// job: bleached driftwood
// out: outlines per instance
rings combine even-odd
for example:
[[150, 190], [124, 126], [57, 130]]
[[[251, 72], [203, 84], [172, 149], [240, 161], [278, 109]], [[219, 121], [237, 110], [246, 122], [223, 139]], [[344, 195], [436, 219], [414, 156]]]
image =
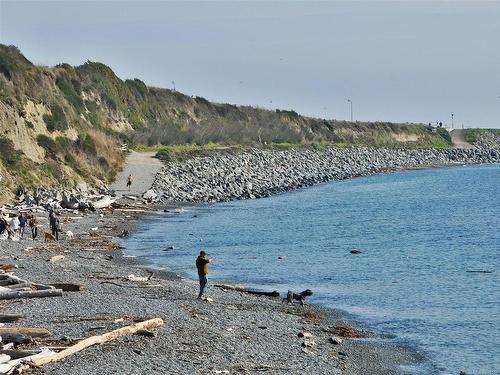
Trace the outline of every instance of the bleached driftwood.
[[51, 297], [62, 296], [63, 292], [61, 289], [50, 289], [46, 290], [41, 290], [19, 291], [9, 291], [9, 292], [2, 290], [0, 292], [0, 300], [5, 299], [29, 298]]
[[90, 203], [91, 206], [95, 209], [100, 209], [108, 207], [117, 200], [116, 199], [109, 196], [106, 196], [96, 201]]
[[10, 374], [13, 370], [17, 368], [19, 370], [18, 373], [21, 373], [23, 369], [30, 367], [28, 365], [24, 366], [23, 363], [31, 362], [35, 360], [43, 359], [45, 357], [55, 354], [55, 352], [50, 350], [47, 348], [42, 348], [42, 350], [38, 353], [28, 356], [11, 360], [6, 363], [0, 364], [0, 374]]
[[32, 360], [31, 363], [36, 366], [41, 366], [45, 364], [61, 360], [72, 354], [73, 354], [93, 345], [100, 344], [116, 339], [116, 338], [133, 334], [140, 330], [155, 328], [163, 325], [163, 320], [159, 318], [155, 318], [143, 322], [137, 323], [100, 335], [87, 338], [65, 349], [58, 353], [42, 358]]

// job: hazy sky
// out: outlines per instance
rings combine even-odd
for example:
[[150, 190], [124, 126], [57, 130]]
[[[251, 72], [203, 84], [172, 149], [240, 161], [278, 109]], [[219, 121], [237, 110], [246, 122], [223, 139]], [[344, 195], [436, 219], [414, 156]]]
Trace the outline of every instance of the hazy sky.
[[172, 88], [174, 80], [177, 89], [185, 94], [202, 96], [214, 101], [294, 110], [307, 115], [329, 118], [346, 119], [350, 118], [348, 98], [353, 102], [354, 120], [417, 122], [443, 121], [448, 125], [454, 112], [455, 127], [500, 127], [500, 1], [335, 1], [321, 2], [303, 1], [252, 2], [86, 1], [0, 1], [0, 42], [18, 46], [28, 59], [37, 64], [52, 65], [62, 62], [78, 65], [88, 60], [106, 63], [122, 78], [138, 78], [153, 86]]

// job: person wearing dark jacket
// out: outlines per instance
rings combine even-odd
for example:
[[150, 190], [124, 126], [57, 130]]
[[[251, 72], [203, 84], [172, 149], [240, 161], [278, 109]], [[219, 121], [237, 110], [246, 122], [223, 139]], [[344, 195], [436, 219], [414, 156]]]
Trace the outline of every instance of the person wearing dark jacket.
[[52, 234], [56, 239], [57, 241], [58, 239], [59, 227], [60, 223], [58, 218], [55, 212], [53, 211], [52, 211], [49, 216], [49, 222]]
[[199, 293], [197, 299], [201, 299], [205, 291], [208, 282], [207, 278], [208, 272], [208, 265], [213, 259], [206, 256], [207, 254], [202, 250], [196, 260], [196, 265], [198, 273], [199, 278], [200, 288]]

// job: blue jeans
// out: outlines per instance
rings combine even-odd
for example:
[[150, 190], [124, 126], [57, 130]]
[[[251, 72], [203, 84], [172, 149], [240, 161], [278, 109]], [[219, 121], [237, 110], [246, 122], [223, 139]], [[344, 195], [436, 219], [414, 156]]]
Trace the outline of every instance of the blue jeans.
[[199, 274], [199, 278], [200, 288], [199, 294], [197, 298], [200, 299], [202, 296], [206, 288], [208, 280], [206, 275]]

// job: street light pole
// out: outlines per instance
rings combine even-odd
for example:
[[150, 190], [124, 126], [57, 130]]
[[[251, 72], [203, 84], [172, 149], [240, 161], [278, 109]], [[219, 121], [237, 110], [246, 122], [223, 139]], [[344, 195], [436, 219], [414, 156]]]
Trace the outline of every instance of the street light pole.
[[350, 119], [352, 123], [353, 120], [353, 104], [351, 99], [347, 99], [347, 102], [351, 103], [350, 104]]
[[453, 130], [454, 126], [454, 115], [452, 112], [451, 117], [451, 127]]

